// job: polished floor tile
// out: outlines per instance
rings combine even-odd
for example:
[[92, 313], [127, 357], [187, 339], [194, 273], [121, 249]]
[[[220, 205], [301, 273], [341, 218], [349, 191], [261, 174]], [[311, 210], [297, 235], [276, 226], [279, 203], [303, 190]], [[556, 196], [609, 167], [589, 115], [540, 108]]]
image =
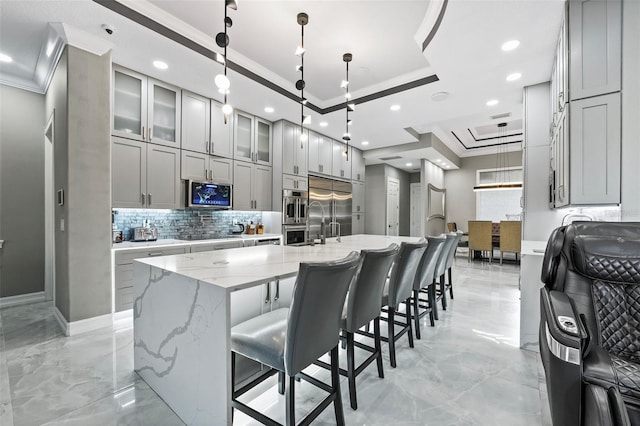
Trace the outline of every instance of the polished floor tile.
[[[465, 256], [459, 256], [454, 267], [454, 297], [446, 311], [440, 310], [440, 319], [432, 329], [425, 318], [421, 324], [422, 336], [411, 350], [405, 337], [397, 345], [397, 369], [389, 367], [387, 345], [383, 346], [385, 378], [379, 379], [374, 364], [357, 378], [359, 410], [349, 408], [348, 388], [345, 378], [340, 381], [347, 425], [493, 425], [497, 424], [546, 426], [550, 424], [542, 367], [537, 354], [519, 349], [519, 268], [512, 264], [467, 263]], [[0, 426], [61, 425], [183, 425], [181, 421], [133, 371], [132, 329], [102, 330], [69, 337], [64, 336], [53, 315], [53, 308], [50, 302], [2, 309], [0, 313]], [[284, 397], [277, 393], [274, 377], [242, 397], [244, 401], [281, 422], [284, 416]], [[301, 418], [323, 398], [323, 392], [303, 381], [296, 388], [296, 417]], [[328, 408], [313, 424], [335, 425], [333, 410]], [[234, 425], [253, 425], [258, 423], [236, 412]], [[307, 371], [328, 382], [328, 372], [312, 365]], [[346, 356], [341, 351], [341, 363], [344, 368]], [[357, 360], [366, 355], [356, 351]]]

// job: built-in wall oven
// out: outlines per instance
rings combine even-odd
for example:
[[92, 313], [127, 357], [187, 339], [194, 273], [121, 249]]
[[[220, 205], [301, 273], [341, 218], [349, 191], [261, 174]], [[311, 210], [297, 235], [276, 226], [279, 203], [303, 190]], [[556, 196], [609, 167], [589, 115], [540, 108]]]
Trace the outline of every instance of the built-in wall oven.
[[282, 221], [283, 225], [304, 225], [306, 228], [307, 220], [308, 192], [301, 191], [283, 190], [283, 217]]
[[308, 233], [306, 225], [283, 225], [283, 240], [285, 245], [303, 245], [307, 244], [307, 239]]

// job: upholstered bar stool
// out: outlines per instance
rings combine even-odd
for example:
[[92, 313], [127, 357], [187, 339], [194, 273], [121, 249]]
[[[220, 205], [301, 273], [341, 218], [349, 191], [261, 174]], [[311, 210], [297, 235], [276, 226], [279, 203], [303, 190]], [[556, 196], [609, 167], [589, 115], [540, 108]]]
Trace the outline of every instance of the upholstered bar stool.
[[[446, 239], [443, 247], [439, 255], [435, 270], [435, 280], [439, 282], [439, 289], [435, 290], [437, 295], [436, 300], [441, 300], [443, 310], [446, 310], [445, 276], [447, 269], [447, 263], [449, 251], [456, 240], [456, 236], [452, 233], [445, 234]], [[434, 315], [436, 319], [438, 319], [437, 306], [436, 308], [434, 303]]]
[[[382, 307], [386, 306], [387, 318], [380, 318], [388, 322], [388, 336], [380, 338], [389, 344], [390, 360], [390, 364], [395, 369], [396, 363], [395, 343], [403, 334], [407, 333], [410, 347], [414, 348], [411, 315], [411, 307], [410, 298], [412, 293], [415, 276], [423, 254], [427, 247], [427, 243], [409, 243], [403, 242], [395, 263], [391, 270], [391, 274], [383, 292], [382, 301]], [[406, 323], [395, 320], [395, 315], [401, 303], [404, 303], [406, 307]], [[395, 333], [395, 326], [397, 325], [402, 327], [398, 333]]]
[[[415, 334], [417, 339], [421, 339], [420, 328], [420, 319], [429, 313], [431, 326], [435, 326], [433, 308], [436, 303], [435, 296], [435, 270], [438, 258], [442, 249], [445, 244], [446, 239], [439, 237], [428, 237], [428, 243], [415, 276], [413, 287], [413, 295], [412, 299], [414, 307]], [[420, 294], [424, 292], [427, 294], [427, 299], [421, 299]], [[421, 313], [420, 308], [424, 309]]]
[[[356, 278], [350, 287], [343, 312], [341, 325], [342, 337], [346, 341], [347, 361], [347, 370], [340, 369], [340, 373], [348, 378], [351, 408], [357, 410], [357, 400], [355, 378], [368, 366], [375, 360], [377, 364], [379, 378], [384, 378], [382, 359], [380, 328], [380, 315], [381, 309], [380, 302], [389, 271], [399, 251], [399, 247], [395, 243], [384, 249], [361, 251], [361, 266]], [[354, 340], [354, 336], [363, 326], [368, 325], [372, 320], [374, 324], [374, 334], [362, 332], [361, 334], [373, 337], [374, 343], [373, 347]], [[359, 366], [355, 367], [355, 346], [371, 353]], [[328, 369], [329, 364], [319, 361], [315, 363]]]
[[[301, 424], [309, 424], [333, 401], [337, 425], [343, 425], [344, 421], [339, 382], [338, 348], [340, 324], [346, 294], [361, 261], [358, 252], [353, 252], [339, 261], [320, 263], [301, 263], [293, 291], [291, 307], [278, 309], [236, 325], [231, 330], [232, 366], [232, 384], [235, 377], [235, 354], [240, 354], [272, 368], [242, 388], [232, 392], [232, 406], [266, 425], [280, 425], [275, 421], [238, 400], [243, 394], [277, 372], [285, 373], [289, 382], [286, 387], [286, 426], [295, 425], [295, 378], [302, 378], [330, 394], [302, 420]], [[331, 367], [331, 386], [303, 373], [302, 370], [330, 351]]]
[[[452, 268], [455, 256], [456, 250], [462, 236], [462, 232], [455, 232], [455, 237], [454, 235], [455, 240], [452, 244], [449, 250], [448, 255], [446, 262], [446, 267], [448, 278], [448, 282], [445, 283], [445, 293], [448, 288], [451, 299], [455, 298], [453, 296], [452, 273]], [[443, 299], [447, 295], [443, 294]]]

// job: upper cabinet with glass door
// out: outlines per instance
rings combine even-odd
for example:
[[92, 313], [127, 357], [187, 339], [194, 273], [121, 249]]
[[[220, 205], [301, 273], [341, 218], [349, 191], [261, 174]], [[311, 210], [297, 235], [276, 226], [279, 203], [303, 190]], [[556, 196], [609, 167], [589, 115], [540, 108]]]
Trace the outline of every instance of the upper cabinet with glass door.
[[234, 159], [238, 160], [267, 165], [272, 165], [272, 134], [271, 123], [269, 122], [245, 113], [237, 111], [234, 118], [235, 133], [234, 134]]
[[123, 68], [115, 66], [113, 80], [113, 135], [138, 140], [180, 148], [180, 135], [181, 93], [179, 88], [175, 87]]

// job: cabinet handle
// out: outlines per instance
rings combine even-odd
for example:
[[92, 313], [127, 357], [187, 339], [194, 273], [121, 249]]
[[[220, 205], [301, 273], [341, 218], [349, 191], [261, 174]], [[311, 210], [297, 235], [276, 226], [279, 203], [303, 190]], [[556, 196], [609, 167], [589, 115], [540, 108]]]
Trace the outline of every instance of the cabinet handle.
[[142, 126], [142, 139], [145, 140], [145, 128], [146, 127]]
[[209, 144], [206, 140], [205, 142], [205, 150], [208, 154], [209, 152]]
[[267, 288], [266, 292], [266, 296], [264, 302], [266, 304], [270, 303], [271, 296], [270, 295], [270, 283], [266, 283], [266, 288]]
[[153, 257], [162, 256], [164, 255], [164, 252], [152, 252], [148, 254], [149, 257]]
[[147, 196], [147, 204], [150, 206], [151, 205], [152, 197], [151, 193], [148, 193]]
[[149, 141], [152, 141], [152, 129], [150, 126], [149, 131]]
[[141, 193], [141, 204], [144, 205], [145, 203], [146, 194], [145, 193]]
[[213, 154], [214, 152], [214, 146], [215, 148], [214, 142], [210, 142], [210, 153]]
[[279, 279], [277, 279], [276, 282], [276, 290], [274, 298], [274, 301], [277, 301], [279, 298]]

